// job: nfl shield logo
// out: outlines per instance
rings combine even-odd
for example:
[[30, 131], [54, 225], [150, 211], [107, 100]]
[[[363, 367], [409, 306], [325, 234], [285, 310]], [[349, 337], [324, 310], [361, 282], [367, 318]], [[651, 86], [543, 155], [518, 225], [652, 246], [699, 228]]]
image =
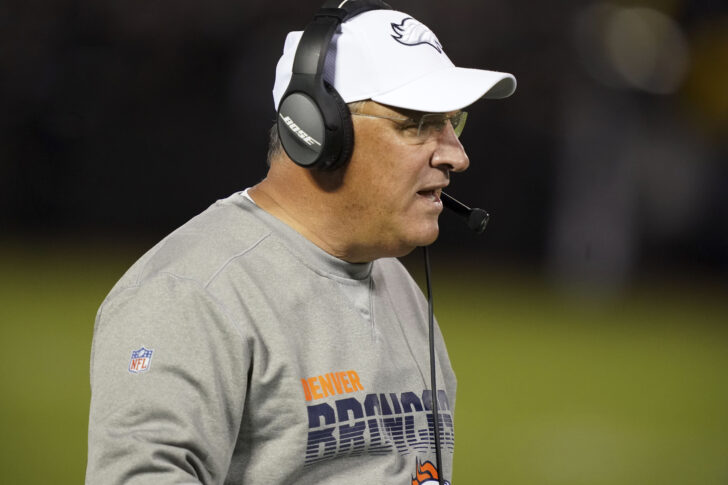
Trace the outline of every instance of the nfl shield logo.
[[147, 349], [142, 347], [138, 350], [132, 351], [130, 363], [129, 368], [129, 373], [138, 373], [145, 372], [149, 369], [153, 352], [153, 349]]

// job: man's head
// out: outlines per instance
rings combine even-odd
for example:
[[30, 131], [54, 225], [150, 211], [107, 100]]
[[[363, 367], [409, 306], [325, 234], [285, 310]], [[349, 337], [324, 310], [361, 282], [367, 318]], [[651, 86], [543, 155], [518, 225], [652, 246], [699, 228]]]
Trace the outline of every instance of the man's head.
[[[370, 99], [389, 106], [425, 112], [446, 112], [461, 109], [484, 96], [495, 98], [507, 96], [516, 88], [513, 76], [500, 72], [458, 68], [449, 60], [435, 34], [428, 28], [407, 14], [386, 8], [386, 4], [375, 0], [351, 0], [340, 4], [338, 8], [322, 8], [303, 32], [292, 32], [287, 37], [283, 55], [278, 63], [273, 94], [278, 116], [279, 134], [290, 158], [302, 166], [321, 168], [334, 168], [343, 164], [351, 153], [352, 137], [345, 104]], [[337, 5], [336, 1], [325, 5]]]
[[[351, 261], [362, 261], [384, 256], [400, 256], [420, 245], [431, 244], [439, 234], [437, 220], [442, 208], [439, 193], [449, 182], [449, 173], [466, 170], [469, 162], [458, 136], [464, 120], [461, 109], [482, 97], [499, 98], [509, 96], [515, 88], [515, 80], [511, 74], [455, 67], [445, 54], [436, 36], [426, 27], [407, 14], [391, 10], [373, 10], [354, 17], [341, 25], [331, 41], [321, 74], [338, 93], [354, 134], [353, 148], [344, 165], [334, 171], [308, 170], [293, 165], [284, 152], [271, 153], [285, 167], [270, 171], [287, 174], [287, 190], [278, 191], [279, 198], [288, 199], [295, 211], [295, 197], [301, 200], [299, 231], [316, 233], [312, 239], [334, 254]], [[283, 55], [278, 64], [273, 94], [276, 109], [288, 90], [301, 32], [288, 34]], [[291, 129], [290, 124], [279, 124], [279, 130]], [[295, 121], [293, 129], [305, 124]], [[309, 136], [305, 129], [298, 137]]]

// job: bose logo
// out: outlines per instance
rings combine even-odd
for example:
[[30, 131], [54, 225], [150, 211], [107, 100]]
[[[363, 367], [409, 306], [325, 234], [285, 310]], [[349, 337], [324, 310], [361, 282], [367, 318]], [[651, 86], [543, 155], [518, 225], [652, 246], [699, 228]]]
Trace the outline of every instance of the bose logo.
[[287, 116], [284, 117], [280, 112], [279, 115], [293, 133], [297, 134], [299, 138], [309, 146], [315, 144], [321, 146], [321, 144], [309, 135], [304, 131], [292, 120]]

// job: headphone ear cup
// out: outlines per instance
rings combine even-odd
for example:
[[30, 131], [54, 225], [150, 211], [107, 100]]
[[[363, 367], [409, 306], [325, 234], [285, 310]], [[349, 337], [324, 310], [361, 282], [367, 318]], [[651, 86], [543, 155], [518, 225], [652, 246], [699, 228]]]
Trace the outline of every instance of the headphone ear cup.
[[331, 144], [326, 133], [325, 120], [317, 102], [305, 93], [301, 92], [295, 92], [282, 98], [279, 108], [277, 122], [279, 138], [286, 153], [296, 164], [308, 168], [325, 165], [323, 162], [332, 159], [330, 152], [326, 151]]
[[338, 158], [331, 163], [328, 168], [332, 170], [340, 167], [346, 164], [350, 158], [353, 152], [354, 138], [354, 131], [349, 108], [334, 87], [327, 82], [323, 82], [330, 99], [335, 103], [339, 115], [341, 132], [339, 138], [341, 145]]

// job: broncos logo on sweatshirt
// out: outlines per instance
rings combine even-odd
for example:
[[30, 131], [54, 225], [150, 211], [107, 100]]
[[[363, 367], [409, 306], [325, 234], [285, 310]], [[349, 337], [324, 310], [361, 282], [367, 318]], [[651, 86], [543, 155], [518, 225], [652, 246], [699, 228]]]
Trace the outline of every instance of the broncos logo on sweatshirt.
[[400, 24], [391, 23], [392, 28], [395, 33], [391, 36], [403, 45], [414, 46], [424, 44], [429, 45], [436, 49], [438, 53], [442, 53], [442, 47], [434, 33], [425, 25], [410, 17], [406, 17]]
[[[418, 458], [416, 462], [417, 467], [416, 474], [412, 479], [412, 485], [439, 485], [439, 476], [436, 468], [429, 460], [421, 464]], [[445, 485], [450, 485], [451, 482], [445, 481]]]

